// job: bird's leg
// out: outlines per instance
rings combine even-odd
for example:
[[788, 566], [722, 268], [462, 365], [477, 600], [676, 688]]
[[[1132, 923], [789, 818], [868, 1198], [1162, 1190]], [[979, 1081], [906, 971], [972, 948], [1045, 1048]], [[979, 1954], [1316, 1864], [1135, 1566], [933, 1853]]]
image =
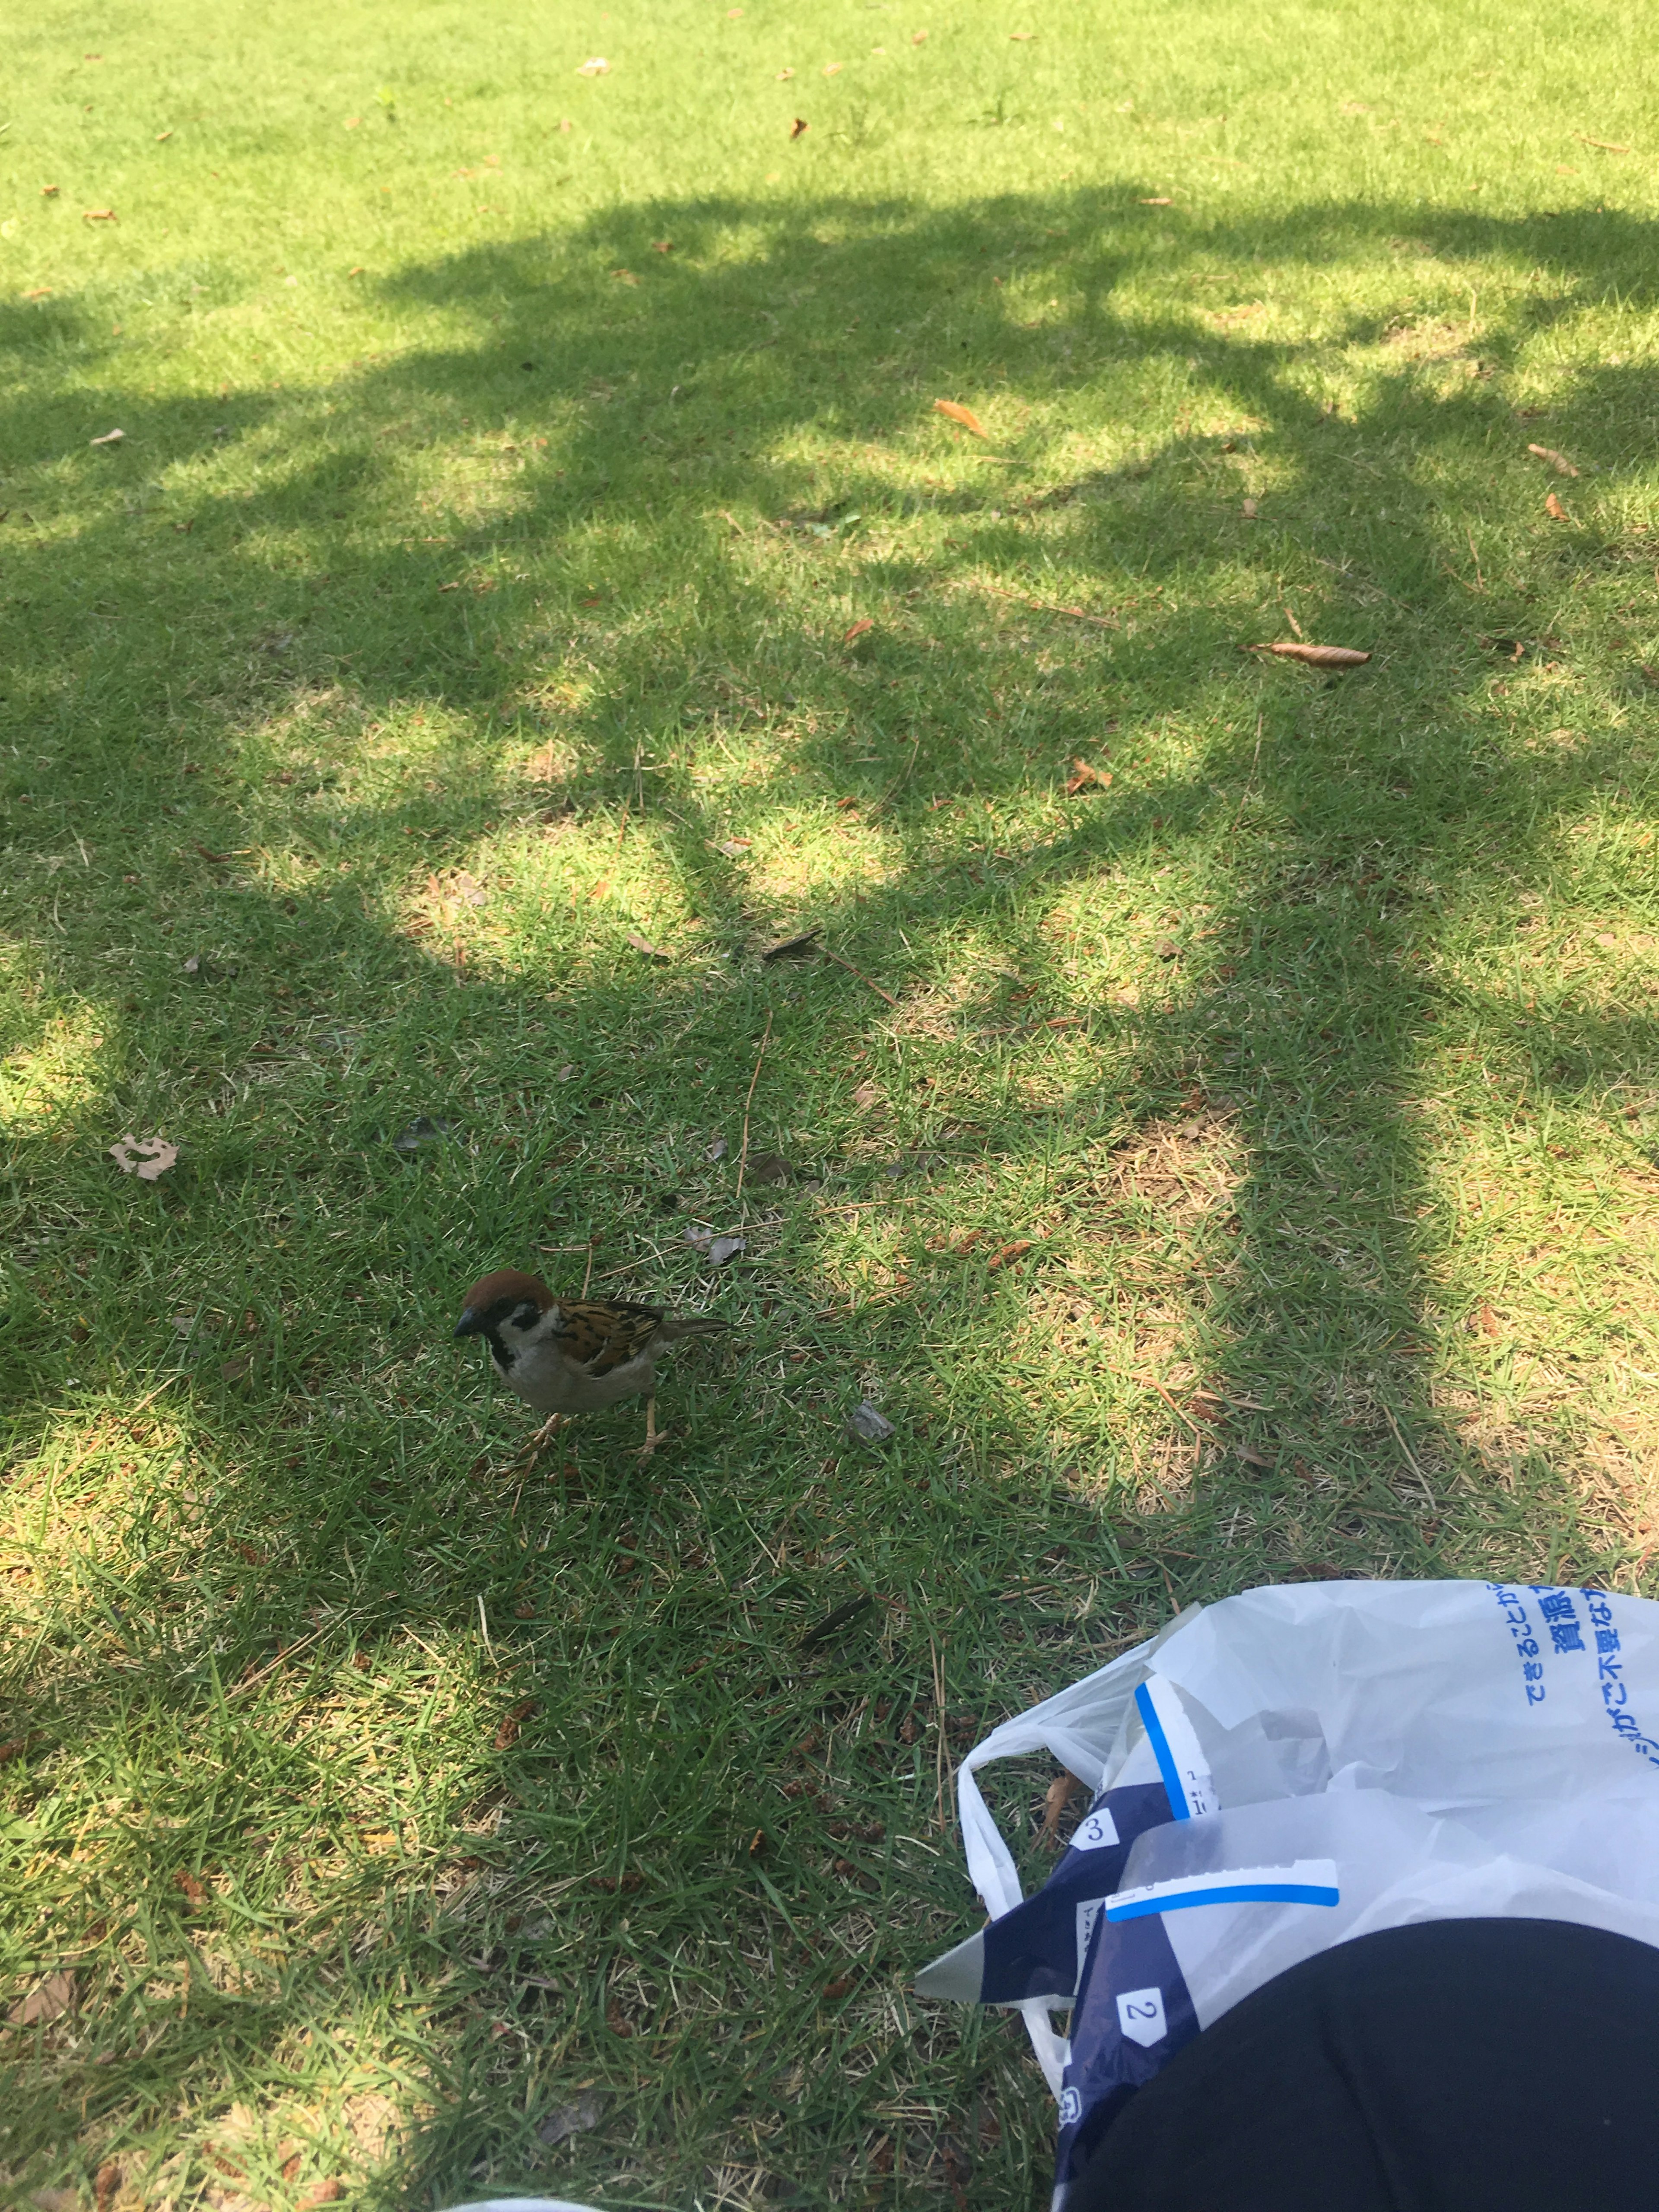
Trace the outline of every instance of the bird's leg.
[[562, 1413], [555, 1413], [530, 1439], [524, 1455], [524, 1463], [527, 1472], [557, 1436], [565, 1419]]
[[647, 1431], [645, 1442], [637, 1455], [642, 1460], [648, 1459], [665, 1438], [656, 1429], [654, 1419], [654, 1391], [647, 1399]]

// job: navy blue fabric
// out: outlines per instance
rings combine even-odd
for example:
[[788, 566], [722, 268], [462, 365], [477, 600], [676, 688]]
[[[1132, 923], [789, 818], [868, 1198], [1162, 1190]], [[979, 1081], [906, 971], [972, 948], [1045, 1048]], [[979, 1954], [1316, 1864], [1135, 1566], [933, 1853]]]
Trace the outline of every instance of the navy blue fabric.
[[[1111, 1923], [1102, 1911], [1091, 1934], [1071, 2030], [1071, 2057], [1062, 2081], [1060, 2131], [1056, 2148], [1056, 2186], [1087, 2166], [1103, 2137], [1127, 2103], [1198, 2032], [1197, 2018], [1160, 1916]], [[1153, 1991], [1164, 2033], [1148, 2045], [1125, 2035], [1120, 1998], [1144, 2020], [1152, 2008], [1146, 1999]]]
[[1067, 1849], [1042, 1890], [984, 1929], [981, 2002], [997, 2005], [1038, 1996], [1070, 1996], [1079, 1986], [1080, 1961], [1077, 1951], [1077, 1915], [1079, 1904], [1110, 1895], [1119, 1887], [1130, 1846], [1140, 1833], [1170, 1820], [1170, 1801], [1162, 1782], [1116, 1788], [1098, 1799], [1090, 1812], [1109, 1812], [1119, 1842], [1093, 1850]]
[[1559, 1922], [1480, 1919], [1419, 1923], [1371, 1934], [1319, 1954], [1266, 1984], [1189, 2042], [1144, 2088], [1118, 2100], [1109, 2120], [1072, 2145], [1063, 2212], [1508, 2212], [1535, 2205], [1557, 2212], [1624, 2212], [1659, 2204], [1654, 2116], [1659, 2112], [1659, 1950], [1626, 1937]]

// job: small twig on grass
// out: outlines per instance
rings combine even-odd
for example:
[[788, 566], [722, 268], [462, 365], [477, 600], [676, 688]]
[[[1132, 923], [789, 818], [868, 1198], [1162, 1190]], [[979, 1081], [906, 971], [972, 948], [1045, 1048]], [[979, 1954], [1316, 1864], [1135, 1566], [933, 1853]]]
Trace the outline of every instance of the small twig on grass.
[[773, 1014], [769, 1009], [744, 1105], [736, 1192], [741, 1221], [741, 1202], [745, 1173], [750, 1131], [750, 1114], [761, 1067], [772, 1028]]
[[1428, 1487], [1428, 1479], [1407, 1443], [1391, 1410], [1385, 1406], [1383, 1409], [1386, 1420], [1403, 1455], [1414, 1474]]
[[1179, 1406], [1167, 1389], [1155, 1378], [1145, 1377], [1146, 1381], [1165, 1401], [1180, 1419], [1189, 1428], [1196, 1439], [1201, 1443], [1204, 1440], [1203, 1432]]
[[896, 998], [884, 990], [848, 961], [824, 945], [820, 949], [825, 957], [842, 966], [872, 989], [889, 1005], [896, 1007], [899, 1002]]
[[1115, 617], [1093, 615], [1079, 607], [1048, 602], [1027, 594], [1006, 590], [985, 582], [965, 582], [953, 588], [977, 590], [1016, 604], [1079, 620], [1094, 626], [1112, 629], [1119, 626]]

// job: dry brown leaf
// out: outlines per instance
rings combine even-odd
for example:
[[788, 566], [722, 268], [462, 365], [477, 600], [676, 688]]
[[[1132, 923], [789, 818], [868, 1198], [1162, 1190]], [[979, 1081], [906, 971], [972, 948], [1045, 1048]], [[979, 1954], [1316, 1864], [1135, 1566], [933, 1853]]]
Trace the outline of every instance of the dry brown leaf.
[[[623, 2039], [631, 2038], [634, 2033], [634, 2027], [619, 2000], [613, 1996], [606, 2008], [605, 2017], [606, 2024], [613, 2034]], [[749, 1847], [752, 1855], [759, 1847], [763, 1839], [759, 1831]]]
[[1248, 1466], [1261, 1468], [1270, 1468], [1274, 1463], [1271, 1458], [1247, 1446], [1237, 1447], [1237, 1456]]
[[1178, 957], [1179, 948], [1176, 941], [1167, 937], [1163, 937], [1156, 940], [1152, 948], [1157, 957], [1166, 962], [1173, 960]]
[[852, 1101], [855, 1105], [866, 1109], [872, 1108], [882, 1103], [882, 1093], [876, 1085], [867, 1082], [858, 1086], [852, 1094]]
[[806, 132], [810, 126], [806, 119], [797, 117], [793, 122], [789, 135], [792, 141], [797, 139]]
[[94, 2182], [94, 2200], [97, 2212], [107, 2212], [119, 2189], [122, 2179], [122, 2169], [118, 2160], [111, 2160], [100, 2166]]
[[636, 273], [626, 269], [618, 267], [611, 271], [613, 278], [633, 286], [637, 286], [641, 281]]
[[173, 1879], [175, 1886], [181, 1891], [190, 1911], [198, 1911], [208, 1902], [210, 1893], [205, 1884], [195, 1875], [187, 1869], [176, 1869]]
[[75, 1977], [61, 1970], [46, 1978], [10, 2008], [7, 2017], [9, 2027], [24, 2027], [49, 2023], [70, 2009], [75, 1998]]
[[175, 133], [171, 128], [156, 134], [155, 143], [161, 143], [167, 142]]
[[1112, 772], [1099, 770], [1079, 757], [1073, 761], [1073, 772], [1063, 786], [1065, 795], [1073, 796], [1089, 788], [1104, 788], [1111, 784]]
[[[41, 187], [41, 197], [59, 197], [61, 188], [58, 185]], [[40, 296], [38, 295], [25, 295], [25, 296]]]
[[1258, 517], [1260, 511], [1259, 501], [1253, 497], [1247, 497], [1243, 501], [1241, 511], [1245, 520], [1254, 520]]
[[631, 948], [647, 957], [658, 959], [669, 959], [671, 955], [643, 937], [629, 931], [626, 935], [626, 941]]
[[988, 1257], [986, 1263], [988, 1271], [995, 1271], [1022, 1257], [1033, 1248], [1033, 1240], [1023, 1239], [1010, 1243]]
[[123, 429], [118, 428], [88, 441], [89, 446], [96, 447], [117, 444], [124, 441], [125, 434]]
[[651, 250], [665, 254], [674, 250], [672, 240], [653, 241]]
[[786, 82], [793, 79], [795, 72], [793, 68], [787, 67], [777, 71], [776, 82]]
[[535, 1709], [535, 1699], [527, 1697], [517, 1704], [504, 1716], [497, 1729], [495, 1739], [495, 1749], [504, 1752], [516, 1742], [520, 1734], [522, 1723]]
[[844, 645], [850, 644], [860, 636], [871, 631], [874, 626], [873, 618], [865, 617], [854, 622], [844, 633], [842, 641]]
[[296, 2200], [297, 2212], [313, 2212], [313, 2208], [336, 2202], [345, 2196], [346, 2189], [343, 2179], [332, 2177], [316, 2183]]
[[1045, 1797], [1044, 1814], [1039, 1840], [1046, 1846], [1054, 1847], [1056, 1843], [1058, 1827], [1073, 1796], [1079, 1793], [1087, 1794], [1085, 1785], [1069, 1771], [1064, 1771], [1050, 1783]]
[[1490, 1304], [1483, 1301], [1474, 1315], [1472, 1326], [1477, 1333], [1493, 1340], [1502, 1335], [1502, 1324]]
[[822, 926], [816, 926], [804, 933], [776, 942], [763, 950], [760, 956], [762, 961], [768, 963], [787, 958], [806, 958], [817, 957], [820, 948], [817, 941], [822, 933]]
[[1555, 494], [1552, 492], [1547, 497], [1545, 503], [1546, 513], [1553, 520], [1566, 520], [1571, 519], [1566, 509]]
[[88, 222], [113, 222], [117, 220], [116, 211], [112, 209], [84, 210], [82, 219]]
[[933, 403], [934, 409], [967, 429], [976, 437], [984, 438], [988, 434], [973, 410], [960, 403], [945, 399], [936, 399]]
[[842, 70], [843, 64], [839, 62], [833, 62], [824, 66], [823, 74], [827, 76], [831, 76]]
[[917, 31], [912, 34], [911, 43], [915, 46], [920, 46], [925, 43], [929, 37], [929, 33], [926, 29]]
[[1267, 653], [1280, 658], [1296, 660], [1308, 665], [1324, 668], [1352, 668], [1365, 664], [1372, 657], [1369, 651], [1302, 642], [1280, 641], [1252, 646], [1246, 650]]
[[1530, 454], [1550, 461], [1559, 473], [1569, 477], [1577, 477], [1581, 472], [1558, 451], [1538, 443], [1529, 443], [1527, 449]]
[[159, 1135], [140, 1140], [130, 1134], [109, 1147], [109, 1154], [125, 1173], [136, 1173], [141, 1180], [155, 1182], [175, 1164], [179, 1148]]

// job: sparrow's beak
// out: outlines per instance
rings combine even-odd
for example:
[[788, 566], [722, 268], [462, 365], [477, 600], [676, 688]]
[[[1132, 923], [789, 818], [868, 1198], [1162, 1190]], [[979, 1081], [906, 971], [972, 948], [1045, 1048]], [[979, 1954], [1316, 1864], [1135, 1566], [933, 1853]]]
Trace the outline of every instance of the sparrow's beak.
[[477, 1309], [469, 1307], [463, 1313], [453, 1331], [453, 1338], [459, 1339], [479, 1333], [482, 1326], [482, 1317]]

